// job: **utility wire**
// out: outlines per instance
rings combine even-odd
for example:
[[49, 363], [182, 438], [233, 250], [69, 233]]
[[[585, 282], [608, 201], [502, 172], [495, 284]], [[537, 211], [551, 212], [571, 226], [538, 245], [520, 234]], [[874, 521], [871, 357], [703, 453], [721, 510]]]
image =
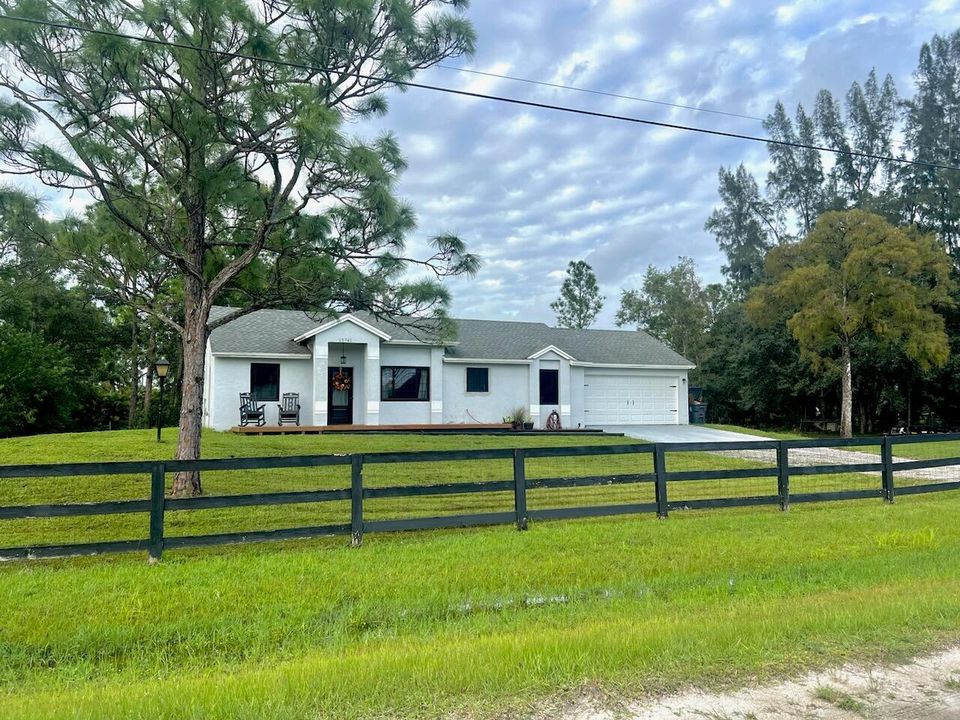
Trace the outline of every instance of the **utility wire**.
[[667, 107], [755, 121], [764, 122], [764, 118], [745, 114], [653, 99], [551, 82], [454, 66], [441, 63], [437, 63], [436, 67], [448, 70], [545, 87], [632, 101], [651, 104]]
[[334, 72], [362, 79], [405, 87], [427, 90], [471, 98], [490, 100], [502, 103], [662, 128], [792, 148], [814, 150], [833, 154], [901, 164], [921, 166], [936, 169], [960, 171], [960, 167], [950, 165], [802, 143], [647, 119], [576, 108], [503, 96], [475, 92], [417, 82], [367, 74], [356, 71], [345, 71], [313, 65], [212, 48], [203, 48], [188, 44], [92, 28], [88, 28], [46, 20], [6, 15], [0, 15], [0, 21], [19, 22], [82, 33], [86, 33], [215, 55], [232, 59], [266, 63], [314, 72]]

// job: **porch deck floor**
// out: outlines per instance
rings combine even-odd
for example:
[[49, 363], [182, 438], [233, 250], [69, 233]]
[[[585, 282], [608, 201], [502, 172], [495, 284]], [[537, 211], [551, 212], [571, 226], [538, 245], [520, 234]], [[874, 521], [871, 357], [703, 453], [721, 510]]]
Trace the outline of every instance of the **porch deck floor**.
[[259, 427], [254, 425], [244, 426], [236, 426], [231, 429], [232, 433], [259, 435], [349, 433], [377, 432], [444, 433], [461, 434], [475, 432], [506, 431], [511, 429], [510, 424], [436, 424], [392, 425], [365, 425], [345, 424], [320, 426], [292, 425], [277, 426], [273, 425], [266, 425]]

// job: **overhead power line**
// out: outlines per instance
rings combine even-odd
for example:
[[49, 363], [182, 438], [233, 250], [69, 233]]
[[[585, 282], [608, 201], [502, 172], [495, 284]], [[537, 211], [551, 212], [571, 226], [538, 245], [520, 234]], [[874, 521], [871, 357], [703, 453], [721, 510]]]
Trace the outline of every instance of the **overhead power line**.
[[436, 66], [448, 70], [539, 86], [638, 102], [673, 108], [761, 122], [764, 122], [765, 118], [734, 112], [702, 107], [611, 92], [533, 79], [510, 75], [459, 67], [441, 63]]
[[0, 15], [0, 21], [19, 22], [82, 33], [86, 33], [209, 54], [235, 59], [266, 63], [314, 72], [336, 72], [356, 78], [411, 88], [434, 91], [464, 97], [489, 100], [502, 103], [630, 123], [648, 126], [799, 149], [805, 149], [885, 162], [920, 166], [937, 169], [960, 171], [960, 167], [950, 165], [877, 154], [846, 150], [824, 146], [761, 137], [757, 136], [590, 110], [440, 86], [413, 81], [373, 75], [356, 71], [343, 71], [316, 65], [263, 57], [239, 52], [199, 47], [189, 44], [45, 20], [6, 15]]

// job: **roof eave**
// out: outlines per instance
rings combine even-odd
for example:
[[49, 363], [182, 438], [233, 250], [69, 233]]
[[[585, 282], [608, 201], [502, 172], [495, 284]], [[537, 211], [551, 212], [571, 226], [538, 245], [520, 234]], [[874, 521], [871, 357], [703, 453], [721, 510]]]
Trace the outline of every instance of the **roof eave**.
[[696, 368], [696, 365], [688, 363], [684, 364], [679, 363], [675, 364], [635, 363], [602, 363], [583, 361], [571, 361], [571, 366], [584, 367], [588, 367], [632, 369], [651, 369], [674, 370], [691, 370]]

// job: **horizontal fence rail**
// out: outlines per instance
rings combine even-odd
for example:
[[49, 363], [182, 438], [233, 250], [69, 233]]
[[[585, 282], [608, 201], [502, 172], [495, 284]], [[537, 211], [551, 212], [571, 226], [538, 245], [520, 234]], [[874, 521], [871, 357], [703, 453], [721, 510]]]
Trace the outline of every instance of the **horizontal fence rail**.
[[[921, 482], [896, 486], [895, 474], [960, 466], [960, 453], [926, 459], [901, 459], [894, 456], [895, 446], [960, 441], [960, 434], [841, 439], [633, 444], [447, 451], [394, 452], [177, 461], [138, 461], [0, 466], [0, 482], [22, 478], [68, 478], [96, 476], [141, 475], [150, 479], [149, 499], [0, 506], [0, 533], [6, 520], [149, 513], [149, 536], [145, 539], [119, 540], [0, 548], [0, 560], [44, 558], [146, 550], [151, 560], [158, 560], [165, 549], [349, 534], [352, 544], [361, 545], [364, 533], [513, 524], [522, 531], [533, 521], [654, 513], [663, 519], [676, 510], [778, 505], [784, 511], [790, 504], [874, 498], [893, 502], [895, 494], [911, 495], [960, 489], [960, 480], [920, 478]], [[197, 535], [168, 536], [163, 528], [167, 513], [213, 509], [336, 502], [350, 502], [350, 515], [341, 522], [289, 528]], [[166, 496], [167, 475], [183, 472], [260, 470], [349, 466], [350, 487], [178, 498]], [[376, 487], [364, 486], [364, 467], [390, 464], [460, 462], [482, 460], [512, 461], [511, 479], [429, 483]], [[477, 494], [513, 493], [513, 510], [392, 519], [365, 519], [364, 500]], [[629, 502], [528, 509], [527, 491], [653, 484], [653, 502]], [[530, 459], [594, 458], [636, 456], [637, 471], [526, 478]], [[670, 497], [696, 481], [732, 483], [749, 479], [770, 481], [770, 494], [682, 499]], [[880, 482], [874, 487], [791, 493], [791, 477], [879, 474]], [[751, 466], [671, 470], [674, 459], [691, 454], [711, 458], [735, 459]], [[649, 471], [641, 470], [639, 462], [648, 462]]]

